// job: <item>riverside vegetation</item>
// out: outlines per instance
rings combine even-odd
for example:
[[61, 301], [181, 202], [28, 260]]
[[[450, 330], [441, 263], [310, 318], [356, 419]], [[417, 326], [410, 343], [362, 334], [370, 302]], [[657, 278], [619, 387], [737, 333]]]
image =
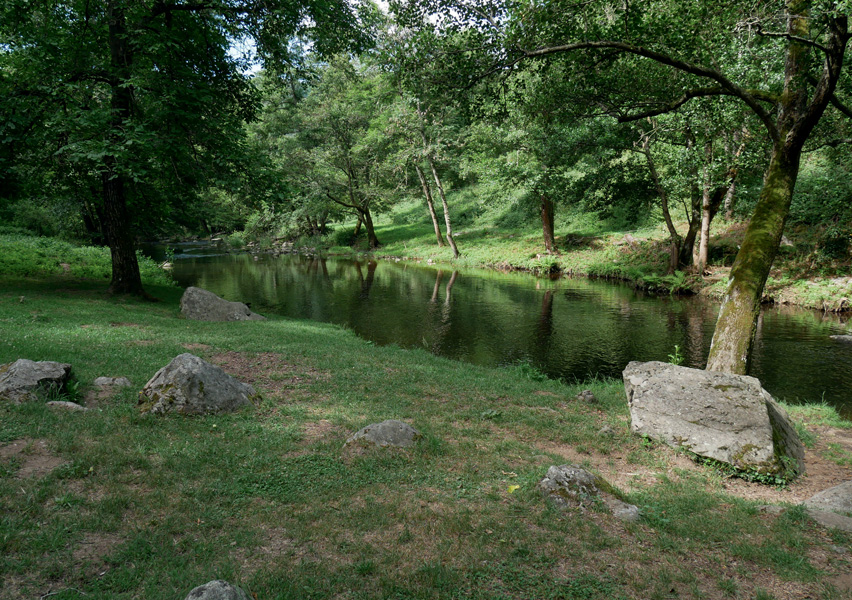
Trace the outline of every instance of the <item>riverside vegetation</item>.
[[[492, 370], [437, 358], [422, 351], [374, 346], [335, 326], [272, 317], [266, 322], [208, 323], [178, 319], [178, 301], [182, 291], [143, 264], [147, 287], [161, 302], [107, 294], [108, 253], [104, 250], [65, 256], [67, 270], [42, 254], [42, 266], [35, 265], [37, 243], [19, 245], [19, 272], [0, 275], [0, 364], [22, 357], [70, 362], [77, 381], [67, 394], [94, 409], [84, 413], [55, 412], [42, 403], [0, 404], [0, 573], [4, 598], [176, 598], [208, 579], [222, 578], [239, 584], [256, 598], [759, 598], [850, 598], [852, 536], [818, 527], [795, 505], [779, 515], [758, 509], [768, 501], [796, 504], [810, 494], [808, 477], [780, 488], [737, 480], [674, 451], [630, 434], [622, 382], [597, 380], [572, 384], [546, 379], [528, 366]], [[263, 397], [254, 407], [229, 415], [188, 418], [144, 416], [136, 407], [138, 390], [156, 370], [184, 351], [194, 352], [255, 387]], [[575, 462], [603, 475], [643, 512], [640, 523], [624, 523], [594, 509], [561, 511], [543, 500], [535, 487], [550, 465]], [[846, 480], [852, 475], [852, 452], [828, 434], [850, 426], [819, 405], [788, 408], [808, 446], [808, 466]], [[413, 450], [343, 450], [344, 440], [361, 426], [392, 417], [410, 422], [425, 436]], [[100, 398], [88, 384], [99, 375], [127, 376], [134, 386]], [[599, 401], [592, 404], [574, 397], [588, 387]]]

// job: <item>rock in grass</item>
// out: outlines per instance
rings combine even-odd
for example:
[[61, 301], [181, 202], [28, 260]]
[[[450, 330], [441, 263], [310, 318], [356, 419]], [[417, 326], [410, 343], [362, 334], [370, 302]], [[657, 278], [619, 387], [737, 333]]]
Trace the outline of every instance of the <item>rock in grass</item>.
[[210, 292], [201, 288], [188, 287], [180, 300], [181, 313], [184, 317], [191, 320], [212, 321], [266, 320], [266, 318], [251, 311], [246, 304], [239, 302], [232, 302], [225, 300]]
[[94, 380], [93, 385], [100, 387], [128, 387], [133, 384], [125, 377], [99, 377]]
[[47, 405], [54, 408], [75, 412], [82, 412], [90, 410], [74, 402], [66, 401], [48, 401]]
[[852, 481], [848, 481], [833, 487], [822, 491], [816, 494], [804, 502], [805, 506], [810, 509], [814, 509], [826, 511], [832, 511], [844, 515], [848, 517], [852, 517]]
[[849, 343], [852, 344], [852, 335], [832, 335], [831, 334], [830, 339], [841, 342], [845, 343]]
[[368, 425], [348, 438], [345, 445], [357, 442], [364, 442], [381, 447], [412, 447], [416, 441], [422, 437], [421, 433], [407, 423], [396, 420], [387, 420], [380, 423]]
[[660, 362], [631, 362], [622, 373], [630, 410], [632, 431], [711, 459], [732, 465], [737, 469], [762, 473], [792, 475], [804, 473], [804, 448], [785, 412], [761, 386], [758, 380], [751, 377], [699, 370]]
[[185, 600], [250, 600], [246, 593], [240, 588], [222, 580], [214, 580], [197, 587], [190, 591]]
[[226, 374], [222, 369], [187, 352], [178, 356], [154, 375], [148, 382], [140, 393], [139, 404], [143, 412], [151, 412], [157, 414], [172, 412], [188, 415], [193, 415], [231, 412], [249, 403], [256, 394], [254, 388]]
[[20, 359], [12, 363], [0, 366], [0, 399], [6, 399], [18, 404], [25, 400], [37, 400], [37, 391], [55, 390], [59, 392], [63, 391], [70, 376], [71, 364], [48, 361], [37, 362], [26, 359]]
[[580, 392], [576, 397], [577, 400], [583, 401], [592, 404], [597, 403], [597, 399], [591, 390], [586, 389]]
[[576, 465], [565, 464], [560, 466], [551, 466], [548, 470], [544, 479], [540, 480], [539, 487], [545, 497], [562, 507], [578, 506], [582, 508], [594, 505], [605, 507], [618, 519], [631, 522], [638, 521], [640, 517], [640, 511], [636, 506], [622, 501], [613, 495], [614, 489], [601, 478]]

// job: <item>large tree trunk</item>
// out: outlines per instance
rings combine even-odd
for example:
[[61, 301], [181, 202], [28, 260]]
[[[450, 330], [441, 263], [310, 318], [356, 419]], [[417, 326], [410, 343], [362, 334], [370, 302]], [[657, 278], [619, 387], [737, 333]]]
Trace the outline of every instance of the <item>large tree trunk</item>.
[[[105, 236], [110, 247], [112, 260], [112, 278], [109, 290], [113, 293], [144, 295], [125, 194], [124, 176], [115, 169], [115, 157], [107, 156], [102, 172], [103, 207], [104, 217], [103, 223]], [[130, 116], [132, 108], [132, 89], [127, 83], [129, 79], [129, 68], [132, 62], [132, 55], [126, 39], [125, 15], [115, 2], [109, 2], [108, 7], [108, 29], [112, 76], [110, 82], [112, 116], [109, 135], [113, 143], [120, 143], [119, 133]]]
[[444, 214], [446, 230], [446, 238], [453, 252], [455, 258], [459, 258], [460, 254], [456, 244], [452, 235], [451, 220], [444, 190], [438, 173], [433, 160], [429, 156], [428, 161], [442, 201], [442, 206]]
[[432, 194], [425, 174], [420, 166], [415, 163], [415, 168], [418, 175], [425, 198], [434, 229], [437, 241], [438, 247], [444, 247], [445, 243], [440, 228], [434, 205]]
[[110, 292], [116, 294], [127, 294], [144, 295], [141, 278], [124, 192], [124, 181], [119, 175], [104, 171], [102, 175], [103, 185], [104, 217], [103, 223], [105, 235], [111, 252], [112, 270], [112, 278], [109, 288]]
[[554, 226], [555, 218], [555, 209], [553, 200], [546, 194], [540, 194], [541, 206], [541, 218], [543, 231], [543, 235], [546, 251], [551, 254], [559, 254], [555, 239]]
[[816, 82], [811, 80], [807, 69], [813, 49], [805, 42], [809, 36], [809, 1], [791, 0], [787, 4], [787, 32], [789, 39], [785, 64], [784, 90], [780, 97], [772, 152], [760, 196], [731, 271], [729, 282], [716, 325], [707, 364], [709, 370], [746, 374], [748, 370], [759, 315], [761, 296], [782, 236], [798, 174], [802, 149], [833, 95], [840, 74], [847, 41], [848, 21], [845, 15], [832, 20], [829, 39], [821, 48], [824, 58], [822, 74]]
[[763, 290], [780, 242], [798, 174], [801, 149], [798, 145], [793, 148], [774, 148], [756, 208], [747, 228], [743, 242], [730, 273], [729, 281], [714, 333], [707, 365], [707, 370], [746, 374], [749, 366]]

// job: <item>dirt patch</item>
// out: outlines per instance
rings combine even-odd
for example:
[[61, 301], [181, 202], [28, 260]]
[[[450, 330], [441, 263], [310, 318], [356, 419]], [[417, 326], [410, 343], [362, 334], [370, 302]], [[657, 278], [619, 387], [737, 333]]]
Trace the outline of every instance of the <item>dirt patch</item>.
[[336, 436], [345, 432], [343, 428], [335, 425], [328, 420], [322, 419], [317, 422], [311, 422], [303, 424], [303, 431], [304, 441], [308, 443], [312, 443], [328, 437]]
[[117, 534], [105, 533], [87, 533], [82, 540], [72, 549], [72, 556], [74, 563], [90, 577], [99, 577], [104, 575], [109, 568], [105, 559], [123, 542], [123, 538]]
[[20, 466], [17, 472], [17, 477], [22, 478], [34, 477], [39, 478], [46, 475], [59, 466], [68, 463], [63, 459], [54, 455], [48, 448], [48, 441], [42, 439], [22, 438], [11, 442], [0, 448], [0, 459], [7, 463], [14, 459], [20, 462]]
[[288, 362], [282, 355], [274, 353], [262, 353], [254, 354], [235, 352], [231, 351], [217, 354], [211, 357], [210, 362], [219, 366], [228, 373], [238, 379], [275, 396], [283, 396], [290, 389], [310, 383], [324, 375], [317, 370]]
[[110, 322], [110, 327], [128, 327], [143, 328], [143, 325], [135, 323], [127, 322]]
[[[838, 465], [824, 457], [829, 444], [838, 444], [852, 452], [852, 431], [821, 427], [811, 429], [818, 434], [818, 439], [813, 448], [807, 448], [805, 453], [806, 475], [781, 488], [731, 477], [721, 481], [722, 488], [731, 495], [772, 504], [782, 503], [799, 504], [819, 492], [852, 479], [852, 467]], [[536, 446], [543, 451], [559, 455], [565, 458], [567, 463], [588, 464], [608, 481], [620, 489], [627, 491], [639, 489], [653, 484], [664, 475], [670, 479], [677, 480], [679, 471], [699, 471], [708, 468], [698, 464], [685, 455], [664, 447], [660, 451], [668, 453], [665, 460], [668, 467], [664, 470], [628, 463], [626, 454], [614, 453], [610, 454], [586, 453], [578, 452], [571, 444], [541, 443]]]
[[205, 351], [210, 350], [211, 346], [206, 344], [200, 343], [184, 343], [180, 345], [187, 350], [192, 351]]

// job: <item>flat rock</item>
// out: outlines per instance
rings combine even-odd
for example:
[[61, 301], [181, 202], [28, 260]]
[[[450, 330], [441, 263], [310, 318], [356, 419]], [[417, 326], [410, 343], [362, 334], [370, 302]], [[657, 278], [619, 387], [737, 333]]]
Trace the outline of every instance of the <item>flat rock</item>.
[[142, 411], [163, 414], [169, 412], [191, 415], [231, 412], [249, 403], [256, 394], [253, 387], [239, 381], [227, 374], [219, 367], [211, 364], [192, 354], [185, 353], [178, 356], [154, 375], [146, 384], [140, 394], [139, 401]]
[[133, 385], [127, 377], [99, 377], [94, 380], [93, 385], [100, 387], [129, 387]]
[[816, 494], [803, 503], [807, 508], [825, 511], [832, 511], [847, 516], [852, 516], [852, 481], [849, 481], [822, 491]]
[[582, 508], [596, 504], [605, 506], [617, 518], [624, 521], [638, 521], [640, 517], [639, 508], [615, 497], [611, 486], [601, 478], [576, 465], [565, 464], [558, 466], [551, 466], [543, 479], [539, 482], [538, 486], [543, 495], [562, 507], [578, 506]]
[[246, 304], [239, 302], [232, 302], [225, 300], [210, 292], [201, 288], [188, 287], [180, 300], [181, 313], [184, 317], [191, 320], [212, 321], [266, 320], [266, 318], [251, 311]]
[[60, 409], [64, 410], [82, 412], [89, 410], [87, 408], [78, 404], [74, 402], [66, 401], [50, 401], [45, 404], [51, 407]]
[[20, 359], [12, 363], [0, 366], [0, 399], [7, 399], [17, 404], [23, 401], [37, 399], [36, 391], [50, 389], [63, 390], [70, 376], [71, 364], [48, 361], [33, 361], [26, 359]]
[[852, 518], [835, 513], [835, 512], [811, 508], [808, 508], [807, 512], [810, 518], [826, 528], [831, 528], [840, 530], [848, 533], [852, 533]]
[[791, 470], [798, 474], [804, 473], [804, 448], [786, 413], [761, 386], [758, 380], [751, 377], [693, 369], [660, 362], [631, 362], [622, 373], [630, 410], [632, 431], [663, 442], [673, 447], [683, 448], [698, 455], [729, 464], [739, 469], [768, 473], [779, 473]]
[[422, 434], [410, 425], [404, 422], [396, 420], [387, 420], [380, 423], [368, 425], [349, 437], [346, 441], [346, 445], [360, 441], [382, 447], [392, 446], [397, 447], [412, 447]]
[[852, 343], [852, 335], [832, 335], [831, 334], [830, 339], [841, 342], [846, 343]]
[[214, 580], [193, 589], [189, 593], [185, 600], [250, 600], [247, 594], [240, 588], [222, 580]]

